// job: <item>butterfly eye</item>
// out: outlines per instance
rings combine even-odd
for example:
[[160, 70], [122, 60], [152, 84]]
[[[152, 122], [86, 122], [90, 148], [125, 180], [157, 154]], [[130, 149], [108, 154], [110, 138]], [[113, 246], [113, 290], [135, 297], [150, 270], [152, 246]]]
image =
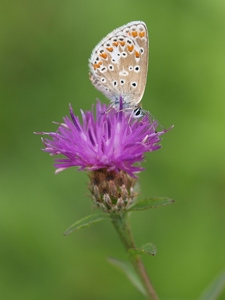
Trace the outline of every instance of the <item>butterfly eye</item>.
[[138, 106], [135, 110], [134, 108], [133, 114], [134, 118], [139, 118], [143, 116], [144, 116], [144, 114], [143, 110], [139, 107]]

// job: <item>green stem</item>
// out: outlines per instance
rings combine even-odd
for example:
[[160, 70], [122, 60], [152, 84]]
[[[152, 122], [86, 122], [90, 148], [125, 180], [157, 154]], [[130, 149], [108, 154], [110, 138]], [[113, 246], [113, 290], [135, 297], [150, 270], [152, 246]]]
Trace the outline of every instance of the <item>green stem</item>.
[[[132, 234], [131, 229], [128, 222], [128, 215], [124, 213], [120, 214], [111, 215], [112, 221], [113, 224], [121, 240], [124, 245], [127, 252], [128, 252], [128, 250], [132, 248], [136, 248]], [[158, 297], [152, 285], [142, 261], [139, 255], [135, 254], [133, 255], [129, 255], [129, 257], [133, 266], [142, 282], [146, 290], [147, 295], [147, 299], [152, 300], [158, 300]]]

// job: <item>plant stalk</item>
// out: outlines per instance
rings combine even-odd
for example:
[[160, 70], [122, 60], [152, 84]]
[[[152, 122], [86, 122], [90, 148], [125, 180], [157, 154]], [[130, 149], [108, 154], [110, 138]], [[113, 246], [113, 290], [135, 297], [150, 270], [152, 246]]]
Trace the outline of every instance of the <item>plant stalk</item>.
[[[121, 214], [117, 214], [111, 215], [112, 222], [121, 240], [124, 245], [127, 252], [128, 252], [128, 250], [132, 248], [136, 249], [137, 248], [134, 241], [131, 230], [128, 220], [128, 214], [126, 213], [119, 213]], [[147, 299], [152, 300], [158, 300], [158, 297], [154, 289], [141, 259], [139, 255], [137, 254], [133, 254], [135, 255], [129, 255], [130, 260], [134, 268], [142, 282], [144, 286], [146, 291], [146, 295]]]

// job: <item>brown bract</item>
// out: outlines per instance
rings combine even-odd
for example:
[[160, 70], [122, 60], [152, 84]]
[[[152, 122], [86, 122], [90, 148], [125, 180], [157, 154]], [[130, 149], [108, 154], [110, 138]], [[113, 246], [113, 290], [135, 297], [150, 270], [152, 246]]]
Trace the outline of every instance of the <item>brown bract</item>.
[[138, 194], [134, 191], [134, 187], [137, 179], [133, 178], [123, 171], [115, 172], [117, 171], [109, 171], [106, 169], [100, 169], [95, 171], [90, 172], [88, 176], [90, 177], [89, 189], [96, 206], [107, 212], [115, 212], [119, 211], [124, 210], [130, 206], [133, 203], [134, 199]]

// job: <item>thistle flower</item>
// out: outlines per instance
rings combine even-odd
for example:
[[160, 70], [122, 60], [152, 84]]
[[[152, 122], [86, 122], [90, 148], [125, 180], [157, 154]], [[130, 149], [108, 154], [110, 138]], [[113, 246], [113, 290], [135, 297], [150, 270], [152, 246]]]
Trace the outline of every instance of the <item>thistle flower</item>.
[[51, 139], [43, 137], [43, 142], [45, 147], [43, 150], [51, 155], [63, 155], [63, 158], [56, 158], [54, 166], [57, 168], [56, 173], [71, 167], [76, 166], [81, 170], [89, 171], [89, 177], [91, 182], [89, 188], [97, 205], [104, 210], [119, 210], [125, 207], [131, 203], [136, 195], [133, 188], [136, 180], [136, 174], [145, 169], [139, 165], [143, 161], [145, 153], [154, 151], [160, 148], [160, 136], [167, 131], [165, 130], [158, 132], [156, 130], [158, 123], [147, 115], [140, 119], [131, 118], [129, 114], [125, 113], [122, 109], [117, 113], [113, 108], [109, 109], [105, 104], [98, 102], [96, 105], [96, 116], [94, 116], [94, 105], [91, 111], [81, 111], [82, 119], [82, 123], [74, 113], [71, 105], [70, 108], [70, 117], [64, 117], [64, 122], [60, 124], [56, 132], [41, 132], [40, 134], [51, 136]]

